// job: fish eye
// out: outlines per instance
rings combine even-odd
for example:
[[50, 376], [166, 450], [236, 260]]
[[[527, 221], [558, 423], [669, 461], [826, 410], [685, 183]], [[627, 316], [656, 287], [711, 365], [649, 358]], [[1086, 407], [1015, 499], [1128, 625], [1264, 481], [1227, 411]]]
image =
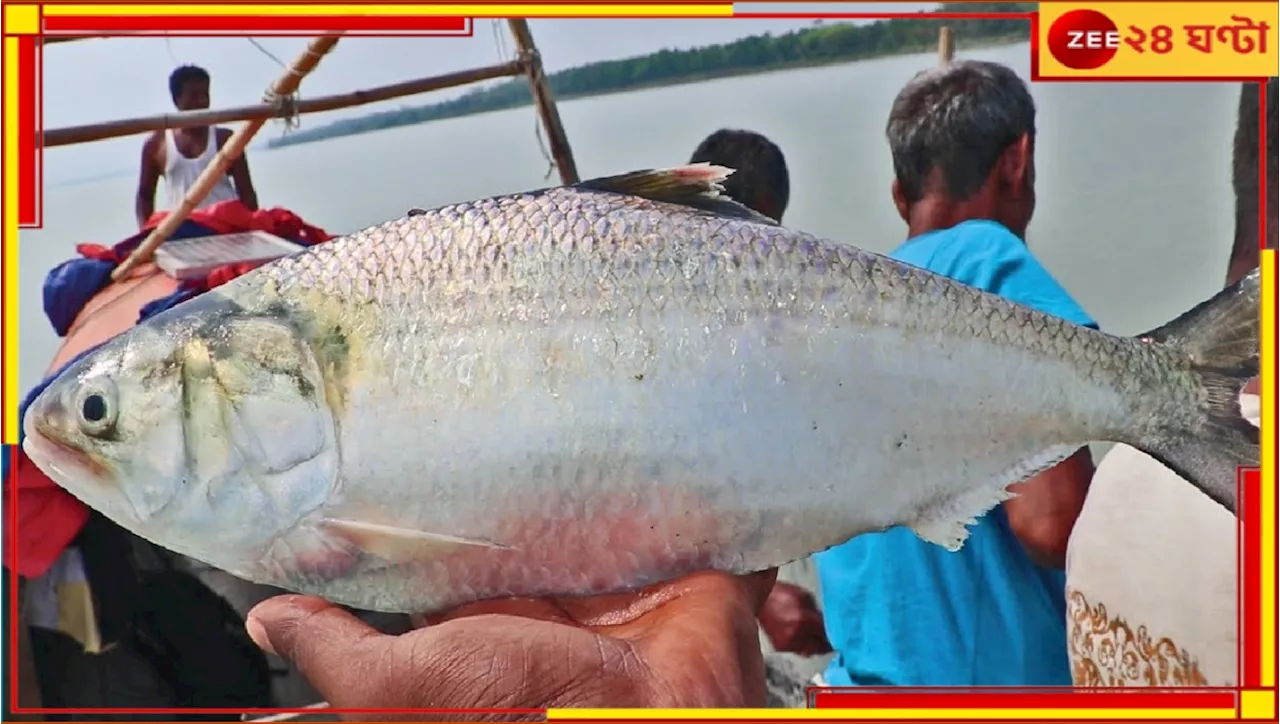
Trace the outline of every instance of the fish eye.
[[82, 415], [87, 422], [94, 423], [102, 421], [106, 416], [107, 410], [105, 398], [101, 394], [95, 393], [86, 397], [82, 406]]
[[106, 434], [114, 427], [116, 419], [115, 398], [114, 392], [108, 385], [94, 384], [86, 387], [79, 397], [78, 412], [80, 426], [85, 433], [94, 436], [100, 436]]

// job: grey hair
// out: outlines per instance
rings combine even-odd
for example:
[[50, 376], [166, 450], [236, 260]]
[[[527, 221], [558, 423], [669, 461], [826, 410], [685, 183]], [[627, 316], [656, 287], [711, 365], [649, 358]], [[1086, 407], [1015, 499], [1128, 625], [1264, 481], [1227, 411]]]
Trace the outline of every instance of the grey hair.
[[965, 60], [920, 72], [907, 83], [893, 103], [886, 129], [896, 176], [908, 203], [919, 201], [925, 195], [931, 173], [938, 168], [947, 197], [958, 200], [969, 198], [982, 187], [1004, 151], [1024, 135], [1035, 138], [1035, 105], [1025, 82], [1010, 68], [996, 63]]

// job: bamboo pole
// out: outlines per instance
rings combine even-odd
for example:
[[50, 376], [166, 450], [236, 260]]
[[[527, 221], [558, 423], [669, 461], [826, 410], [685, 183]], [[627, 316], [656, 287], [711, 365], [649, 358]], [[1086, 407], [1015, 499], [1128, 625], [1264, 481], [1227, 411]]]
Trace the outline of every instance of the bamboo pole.
[[41, 146], [47, 148], [88, 142], [158, 130], [182, 128], [248, 120], [263, 120], [300, 114], [323, 112], [393, 99], [496, 78], [523, 74], [526, 68], [520, 60], [506, 63], [424, 78], [341, 94], [337, 94], [298, 101], [290, 109], [271, 104], [259, 104], [216, 110], [178, 112], [43, 131]]
[[571, 149], [557, 109], [551, 89], [544, 72], [542, 63], [526, 19], [508, 19], [509, 26], [525, 66], [536, 107], [547, 133], [550, 150], [563, 183], [567, 185], [577, 183], [579, 179]]
[[938, 58], [940, 66], [945, 66], [949, 64], [953, 61], [955, 52], [955, 41], [952, 29], [948, 26], [942, 26], [939, 31], [938, 50]]
[[[123, 278], [139, 263], [148, 260], [157, 248], [168, 238], [207, 195], [218, 180], [227, 173], [228, 167], [243, 151], [248, 142], [265, 123], [265, 117], [248, 122], [234, 133], [197, 179], [178, 208], [173, 210], [111, 274], [112, 281]], [[338, 35], [315, 38], [307, 48], [272, 85], [269, 94], [277, 98], [286, 98], [296, 90], [301, 81], [338, 42]]]

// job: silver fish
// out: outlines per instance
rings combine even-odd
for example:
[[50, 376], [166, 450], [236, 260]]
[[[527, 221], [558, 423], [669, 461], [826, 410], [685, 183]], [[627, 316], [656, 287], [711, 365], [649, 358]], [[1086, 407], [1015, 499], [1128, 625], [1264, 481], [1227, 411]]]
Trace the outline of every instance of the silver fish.
[[1127, 443], [1157, 457], [1225, 507], [1235, 509], [1236, 466], [1258, 463], [1259, 431], [1240, 416], [1238, 392], [1259, 367], [1259, 276], [1254, 275], [1156, 331], [1131, 340], [1083, 328], [884, 257], [783, 228], [720, 195], [725, 168], [701, 165], [632, 174], [445, 207], [389, 222], [282, 259], [140, 324], [66, 370], [33, 404], [24, 418], [26, 453], [53, 479], [115, 522], [155, 543], [245, 578], [367, 609], [426, 613], [489, 597], [591, 594], [632, 588], [702, 569], [748, 572], [787, 563], [868, 532], [907, 525], [924, 539], [957, 550], [975, 518], [1010, 496], [1006, 489], [1096, 440]]

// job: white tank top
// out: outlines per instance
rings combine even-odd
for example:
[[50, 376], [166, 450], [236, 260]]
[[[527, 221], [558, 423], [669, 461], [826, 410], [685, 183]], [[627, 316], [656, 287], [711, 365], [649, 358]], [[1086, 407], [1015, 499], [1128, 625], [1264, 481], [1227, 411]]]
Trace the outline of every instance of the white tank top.
[[[169, 209], [176, 209], [181, 203], [202, 172], [210, 165], [217, 151], [215, 127], [209, 127], [207, 143], [203, 152], [197, 158], [188, 158], [181, 153], [176, 145], [173, 128], [165, 131], [166, 145], [166, 163], [164, 171], [166, 189], [169, 201]], [[228, 175], [224, 174], [214, 185], [208, 195], [198, 204], [197, 208], [202, 208], [219, 202], [238, 198], [238, 195]]]

